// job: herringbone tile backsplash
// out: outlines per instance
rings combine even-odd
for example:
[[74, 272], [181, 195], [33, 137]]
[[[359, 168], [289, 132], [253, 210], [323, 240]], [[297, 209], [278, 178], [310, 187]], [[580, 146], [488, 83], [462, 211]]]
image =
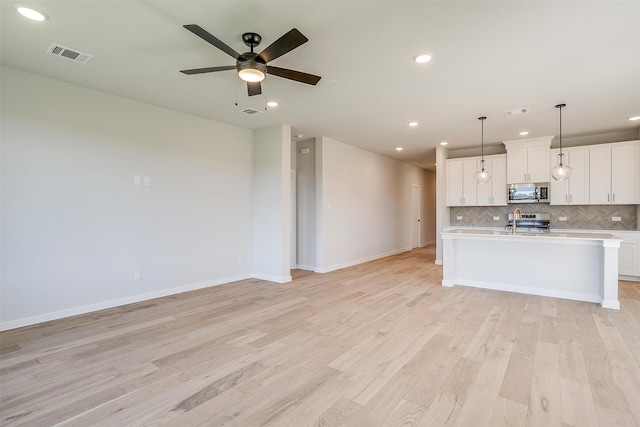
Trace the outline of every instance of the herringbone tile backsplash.
[[[544, 204], [519, 204], [502, 207], [450, 207], [450, 225], [457, 226], [502, 227], [506, 225], [508, 214], [513, 212], [516, 207], [520, 207], [523, 213], [549, 213], [551, 217], [551, 229], [622, 230], [638, 230], [637, 205], [595, 205], [573, 206], [555, 206]], [[610, 219], [615, 216], [621, 217], [621, 221], [615, 222]], [[558, 217], [567, 217], [567, 221], [560, 222]], [[493, 216], [500, 216], [499, 220], [493, 220]], [[456, 216], [462, 216], [462, 220], [457, 220]]]

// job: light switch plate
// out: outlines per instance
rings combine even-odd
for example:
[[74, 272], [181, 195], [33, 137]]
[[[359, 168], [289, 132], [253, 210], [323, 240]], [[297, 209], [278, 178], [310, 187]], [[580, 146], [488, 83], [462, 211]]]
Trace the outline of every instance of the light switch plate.
[[621, 221], [621, 217], [619, 216], [613, 216], [611, 219], [612, 221], [617, 222]]

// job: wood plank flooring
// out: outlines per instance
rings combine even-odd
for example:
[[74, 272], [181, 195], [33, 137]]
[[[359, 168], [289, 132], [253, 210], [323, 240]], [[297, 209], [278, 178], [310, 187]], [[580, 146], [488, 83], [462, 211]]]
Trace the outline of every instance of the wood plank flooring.
[[595, 304], [462, 287], [440, 287], [441, 267], [434, 264], [434, 247], [428, 247], [330, 273], [294, 272], [294, 282], [282, 284], [248, 280], [88, 314], [0, 333], [0, 424], [4, 426], [426, 426], [640, 426], [640, 283], [620, 282], [621, 311], [606, 310]]

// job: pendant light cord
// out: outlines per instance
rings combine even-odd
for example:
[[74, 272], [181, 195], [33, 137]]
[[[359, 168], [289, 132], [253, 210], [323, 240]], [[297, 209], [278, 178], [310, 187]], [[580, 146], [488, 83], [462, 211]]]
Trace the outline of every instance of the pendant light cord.
[[481, 127], [482, 131], [481, 132], [481, 157], [482, 171], [484, 171], [484, 120], [486, 119], [486, 115], [478, 118], [481, 122], [482, 126]]
[[559, 130], [560, 136], [559, 134], [560, 150], [560, 156], [562, 157], [563, 154], [562, 149], [562, 108], [566, 106], [566, 104], [559, 104], [554, 107], [559, 108], [560, 112], [559, 117]]

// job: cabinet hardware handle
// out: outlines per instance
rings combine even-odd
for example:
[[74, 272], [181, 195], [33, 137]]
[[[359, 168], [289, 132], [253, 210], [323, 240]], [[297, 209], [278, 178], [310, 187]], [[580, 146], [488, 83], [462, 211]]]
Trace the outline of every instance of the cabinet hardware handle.
[[616, 203], [615, 202], [615, 193], [613, 193], [612, 196], [612, 202]]

